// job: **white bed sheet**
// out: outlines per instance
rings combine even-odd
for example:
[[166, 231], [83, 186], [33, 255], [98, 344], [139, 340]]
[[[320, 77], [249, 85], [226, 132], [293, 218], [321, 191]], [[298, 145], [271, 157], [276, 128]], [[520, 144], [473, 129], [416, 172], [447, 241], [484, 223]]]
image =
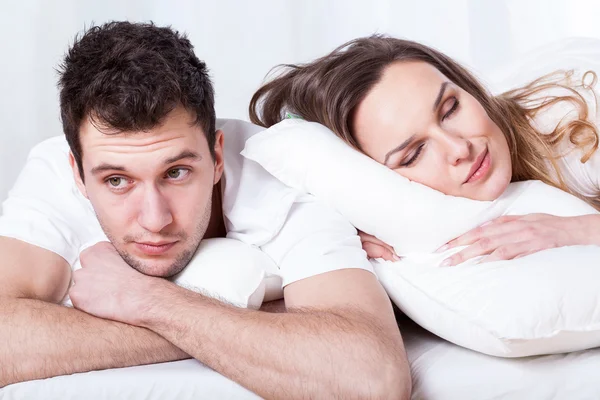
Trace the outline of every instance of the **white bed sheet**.
[[[510, 359], [487, 356], [452, 344], [424, 330], [405, 317], [401, 317], [400, 324], [412, 372], [413, 386], [413, 399], [423, 400], [481, 400], [494, 399], [527, 400], [564, 399], [575, 400], [600, 399], [600, 349], [596, 349], [567, 354]], [[259, 397], [195, 360], [185, 360], [176, 362], [84, 373], [14, 384], [0, 390], [0, 400], [49, 399], [73, 400], [77, 399], [98, 400], [128, 399], [132, 400], [241, 399], [258, 399]]]
[[157, 364], [76, 374], [26, 382], [10, 385], [0, 390], [0, 400], [6, 400], [112, 400], [120, 399], [139, 400], [238, 399], [260, 399], [256, 395], [195, 360], [184, 360], [175, 362]]
[[600, 399], [600, 348], [566, 354], [529, 357], [516, 359], [498, 358], [478, 353], [448, 342], [426, 331], [405, 317], [399, 322], [411, 367], [413, 383], [413, 399], [440, 400], [483, 400], [492, 399], [529, 400], [562, 399], [575, 400]]

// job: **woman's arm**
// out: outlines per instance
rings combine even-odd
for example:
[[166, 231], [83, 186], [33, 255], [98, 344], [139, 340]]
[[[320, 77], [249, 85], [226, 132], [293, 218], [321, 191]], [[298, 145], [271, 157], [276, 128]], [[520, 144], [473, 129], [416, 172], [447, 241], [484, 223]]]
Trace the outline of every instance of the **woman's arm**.
[[595, 214], [571, 217], [561, 217], [545, 214], [531, 214], [522, 216], [506, 216], [498, 218], [483, 226], [477, 228], [448, 243], [442, 250], [463, 246], [468, 246], [444, 261], [443, 266], [454, 266], [474, 257], [488, 255], [481, 262], [486, 262], [511, 259], [520, 257], [550, 248], [577, 245], [600, 245], [600, 214]]

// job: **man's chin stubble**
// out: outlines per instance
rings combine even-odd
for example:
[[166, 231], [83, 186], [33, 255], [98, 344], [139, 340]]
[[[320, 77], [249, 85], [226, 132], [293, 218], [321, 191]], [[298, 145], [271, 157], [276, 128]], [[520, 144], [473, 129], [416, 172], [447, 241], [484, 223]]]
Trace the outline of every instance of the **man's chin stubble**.
[[124, 261], [130, 266], [139, 272], [145, 275], [154, 277], [167, 278], [173, 277], [179, 273], [188, 265], [196, 251], [197, 247], [194, 251], [187, 250], [178, 255], [175, 261], [166, 269], [150, 265], [146, 262], [137, 259], [126, 253], [119, 252]]

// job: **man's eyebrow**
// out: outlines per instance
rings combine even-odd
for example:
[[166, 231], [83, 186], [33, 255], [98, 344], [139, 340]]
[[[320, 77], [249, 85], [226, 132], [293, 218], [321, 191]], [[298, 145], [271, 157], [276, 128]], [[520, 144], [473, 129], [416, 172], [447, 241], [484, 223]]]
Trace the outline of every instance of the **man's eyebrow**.
[[93, 175], [97, 175], [103, 172], [108, 171], [120, 171], [124, 172], [126, 171], [125, 167], [116, 165], [112, 165], [104, 163], [100, 165], [96, 167], [95, 167], [91, 170], [91, 174]]
[[184, 159], [196, 160], [200, 160], [203, 158], [197, 153], [192, 151], [186, 150], [185, 150], [178, 155], [167, 159], [164, 162], [165, 165], [171, 164]]
[[435, 111], [438, 107], [442, 99], [447, 86], [447, 85], [451, 82], [447, 81], [443, 83], [442, 83], [436, 99], [433, 106], [433, 110], [435, 113]]
[[[174, 163], [183, 159], [200, 160], [203, 158], [197, 153], [192, 151], [186, 150], [176, 156], [167, 159], [163, 162], [166, 165]], [[104, 163], [94, 168], [91, 171], [92, 175], [97, 175], [103, 172], [110, 171], [117, 171], [126, 172], [126, 168], [122, 166]]]
[[384, 164], [385, 165], [387, 165], [388, 160], [391, 155], [404, 149], [410, 145], [415, 138], [417, 136], [415, 134], [408, 138], [408, 139], [398, 146], [388, 152], [385, 157]]

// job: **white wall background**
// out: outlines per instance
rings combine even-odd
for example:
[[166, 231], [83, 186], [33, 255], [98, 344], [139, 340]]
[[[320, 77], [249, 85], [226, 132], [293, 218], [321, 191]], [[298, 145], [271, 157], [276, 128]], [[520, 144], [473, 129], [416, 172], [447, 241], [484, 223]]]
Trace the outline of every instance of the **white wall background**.
[[4, 199], [23, 165], [29, 149], [43, 139], [62, 134], [58, 113], [57, 77], [55, 69], [76, 33], [93, 23], [99, 24], [111, 20], [153, 21], [160, 25], [169, 25], [188, 33], [197, 53], [210, 67], [217, 94], [217, 116], [247, 119], [247, 102], [268, 71], [277, 64], [303, 62], [324, 54], [349, 39], [378, 32], [419, 41], [437, 48], [480, 72], [488, 71], [541, 45], [569, 36], [584, 36], [600, 38], [600, 2], [593, 0], [272, 0], [105, 0], [101, 2], [90, 0], [0, 0], [0, 202]]

